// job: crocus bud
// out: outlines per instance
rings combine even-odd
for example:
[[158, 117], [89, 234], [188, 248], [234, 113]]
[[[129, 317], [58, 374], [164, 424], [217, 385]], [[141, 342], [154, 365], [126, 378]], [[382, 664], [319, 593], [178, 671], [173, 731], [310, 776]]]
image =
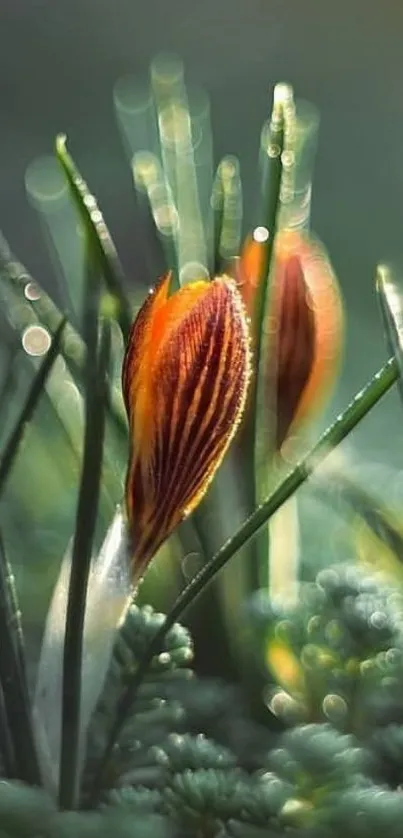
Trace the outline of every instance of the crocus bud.
[[[283, 230], [276, 235], [270, 281], [271, 288], [267, 328], [271, 336], [269, 356], [267, 360], [267, 375], [273, 389], [276, 420], [275, 448], [280, 449], [285, 440], [303, 423], [322, 407], [324, 402], [330, 395], [338, 374], [343, 334], [343, 311], [338, 284], [326, 255], [318, 243], [302, 232]], [[246, 241], [236, 269], [239, 286], [247, 309], [253, 321], [257, 286], [260, 280], [264, 257], [264, 243], [252, 237]]]
[[234, 282], [226, 277], [190, 283], [169, 296], [169, 274], [150, 292], [131, 329], [123, 367], [122, 386], [129, 422], [131, 450], [126, 482], [126, 506], [132, 541], [132, 579], [136, 582], [159, 547], [183, 518], [190, 514], [201, 500], [214, 476], [236, 431], [244, 408], [250, 374], [250, 346], [248, 326], [243, 304]]

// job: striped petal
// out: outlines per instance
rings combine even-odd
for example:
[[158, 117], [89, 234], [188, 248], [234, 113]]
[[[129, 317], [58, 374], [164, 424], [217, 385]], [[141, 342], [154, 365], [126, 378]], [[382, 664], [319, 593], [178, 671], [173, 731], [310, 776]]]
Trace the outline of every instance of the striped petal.
[[[268, 371], [272, 376], [274, 368], [277, 427], [276, 432], [276, 443], [278, 451], [287, 437], [321, 407], [330, 394], [338, 372], [343, 330], [343, 313], [338, 284], [328, 260], [321, 247], [305, 234], [295, 231], [282, 230], [276, 236], [272, 280], [273, 286], [272, 308], [270, 315], [270, 328], [274, 336], [273, 357], [268, 360]], [[252, 317], [256, 288], [260, 279], [262, 262], [264, 255], [264, 245], [251, 237], [246, 243], [236, 270], [239, 285], [247, 309]]]
[[241, 298], [233, 281], [225, 276], [214, 280], [190, 283], [168, 297], [170, 276], [162, 279], [147, 299], [132, 327], [123, 368], [122, 384], [131, 433], [131, 452], [126, 484], [126, 506], [133, 542], [133, 580], [137, 581], [156, 550], [183, 518], [192, 512], [206, 491], [234, 435], [243, 411], [249, 378], [250, 354], [247, 323]]

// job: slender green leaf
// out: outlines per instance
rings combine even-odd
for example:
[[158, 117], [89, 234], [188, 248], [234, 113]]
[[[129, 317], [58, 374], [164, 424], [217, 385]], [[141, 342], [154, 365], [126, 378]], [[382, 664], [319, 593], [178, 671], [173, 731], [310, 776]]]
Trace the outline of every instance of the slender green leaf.
[[22, 407], [16, 423], [3, 452], [0, 457], [0, 497], [2, 492], [18, 451], [18, 449], [23, 437], [26, 425], [30, 420], [43, 392], [46, 381], [59, 353], [61, 340], [66, 321], [63, 317], [54, 335], [49, 349], [40, 366]]
[[56, 141], [56, 154], [68, 181], [72, 196], [76, 204], [85, 229], [88, 240], [96, 256], [107, 286], [117, 306], [117, 319], [122, 330], [125, 340], [127, 340], [132, 322], [131, 306], [124, 287], [125, 283], [124, 273], [114, 244], [98, 206], [95, 198], [91, 193], [66, 148], [66, 136], [59, 136]]
[[62, 808], [74, 808], [76, 802], [79, 758], [80, 754], [80, 718], [83, 641], [87, 590], [100, 491], [105, 423], [105, 406], [107, 394], [107, 373], [110, 356], [110, 324], [105, 322], [102, 330], [101, 345], [98, 358], [96, 331], [93, 342], [88, 343], [84, 452], [72, 555], [72, 561], [66, 619], [66, 627], [63, 662], [62, 735], [59, 792], [59, 803]]
[[398, 386], [401, 397], [403, 400], [403, 291], [402, 284], [397, 282], [393, 277], [389, 268], [385, 266], [378, 266], [376, 277], [376, 288], [389, 351], [395, 356], [399, 371]]
[[243, 210], [242, 191], [239, 162], [235, 156], [227, 155], [220, 162], [214, 179], [210, 201], [211, 214], [209, 221], [210, 228], [209, 233], [210, 241], [208, 250], [213, 251], [209, 256], [209, 268], [213, 277], [226, 271], [233, 260], [239, 253]]
[[212, 251], [209, 255], [209, 268], [212, 276], [219, 274], [221, 270], [220, 243], [221, 241], [224, 211], [224, 192], [221, 173], [222, 161], [217, 168], [216, 174], [214, 179], [210, 201], [211, 215], [209, 220], [210, 224], [210, 250]]
[[[270, 122], [267, 127], [266, 164], [267, 168], [264, 185], [264, 201], [262, 223], [266, 233], [261, 273], [257, 285], [253, 323], [254, 322], [256, 373], [252, 382], [250, 399], [252, 406], [250, 417], [250, 426], [246, 430], [245, 438], [253, 448], [254, 486], [254, 506], [261, 502], [267, 491], [267, 472], [270, 459], [270, 446], [267, 440], [267, 394], [266, 390], [267, 372], [267, 360], [270, 350], [266, 327], [270, 297], [270, 272], [274, 247], [276, 228], [280, 207], [280, 191], [282, 179], [282, 153], [284, 145], [284, 132], [285, 128], [283, 102], [278, 100], [278, 90], [284, 86], [277, 85], [275, 89], [273, 108]], [[269, 534], [267, 528], [260, 533], [251, 557], [250, 568], [250, 585], [252, 590], [267, 586], [267, 578], [269, 543]]]

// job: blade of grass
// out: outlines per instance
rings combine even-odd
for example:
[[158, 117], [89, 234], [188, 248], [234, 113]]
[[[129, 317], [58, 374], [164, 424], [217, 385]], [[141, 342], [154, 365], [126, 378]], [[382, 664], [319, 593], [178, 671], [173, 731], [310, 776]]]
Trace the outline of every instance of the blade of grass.
[[214, 276], [219, 274], [221, 270], [220, 245], [222, 233], [224, 210], [224, 192], [221, 173], [222, 160], [217, 168], [213, 183], [210, 201], [210, 217], [209, 221], [210, 225], [209, 234], [209, 265], [210, 275]]
[[110, 355], [110, 325], [106, 322], [103, 327], [98, 361], [96, 332], [93, 340], [88, 345], [84, 452], [72, 555], [72, 561], [66, 619], [66, 626], [63, 661], [62, 722], [61, 753], [59, 792], [59, 804], [62, 809], [75, 808], [78, 787], [79, 743], [81, 692], [81, 678], [86, 597], [99, 499], [102, 467], [103, 443], [105, 428], [105, 406], [107, 391], [107, 373]]
[[117, 306], [117, 318], [124, 337], [127, 342], [132, 321], [131, 306], [124, 287], [125, 283], [124, 273], [114, 244], [94, 196], [90, 192], [86, 184], [66, 148], [66, 137], [61, 135], [56, 138], [56, 154], [65, 174], [74, 200], [81, 218], [92, 249], [96, 255], [108, 289]]
[[0, 498], [3, 491], [24, 434], [25, 428], [31, 417], [42, 394], [46, 381], [59, 353], [61, 340], [66, 321], [63, 317], [54, 335], [49, 349], [41, 364], [33, 381], [14, 428], [4, 448], [4, 450], [0, 458]]
[[0, 635], [1, 639], [0, 652], [0, 682], [3, 693], [5, 716], [1, 726], [7, 730], [11, 741], [17, 775], [20, 780], [32, 785], [41, 785], [41, 778], [33, 731], [30, 701], [26, 679], [21, 625], [12, 572], [5, 554], [1, 537], [0, 538]]
[[129, 681], [119, 703], [115, 723], [111, 732], [95, 781], [93, 793], [95, 797], [102, 784], [102, 778], [116, 743], [129, 714], [139, 687], [154, 656], [159, 653], [163, 639], [172, 626], [212, 580], [225, 564], [266, 524], [269, 519], [305, 481], [314, 470], [336, 446], [338, 446], [370, 411], [396, 381], [399, 373], [396, 360], [392, 357], [384, 366], [358, 394], [322, 436], [314, 447], [298, 464], [268, 498], [255, 511], [238, 531], [195, 576], [179, 597], [149, 646], [138, 668]]
[[[267, 360], [270, 349], [265, 331], [270, 294], [270, 274], [280, 202], [280, 191], [282, 179], [282, 154], [284, 146], [284, 133], [285, 129], [283, 100], [277, 96], [284, 86], [278, 84], [275, 89], [272, 114], [268, 128], [266, 170], [264, 190], [263, 220], [267, 235], [264, 245], [264, 255], [261, 272], [257, 285], [253, 323], [255, 340], [254, 351], [256, 359], [256, 371], [251, 387], [251, 401], [250, 426], [246, 430], [246, 436], [253, 451], [252, 459], [254, 470], [254, 498], [253, 507], [260, 503], [267, 490], [265, 475], [260, 464], [263, 463], [266, 472], [270, 453], [267, 449], [266, 432], [267, 422], [261, 422], [267, 411], [266, 384]], [[251, 556], [250, 567], [250, 590], [254, 591], [261, 587], [267, 587], [269, 543], [269, 533], [267, 528], [260, 533]]]
[[243, 210], [242, 187], [239, 163], [236, 157], [227, 154], [219, 164], [214, 180], [210, 202], [211, 213], [209, 221], [210, 225], [210, 251], [212, 246], [214, 251], [209, 260], [209, 267], [213, 277], [228, 270], [228, 266], [233, 264], [233, 260], [239, 254]]
[[390, 270], [387, 266], [378, 266], [376, 274], [376, 289], [388, 347], [390, 352], [395, 356], [399, 370], [398, 387], [401, 398], [403, 399], [403, 297], [401, 289], [393, 277]]
[[[111, 330], [109, 320], [103, 320], [99, 342], [99, 322], [101, 299], [101, 280], [111, 284], [119, 300], [119, 312], [124, 324], [128, 315], [123, 295], [123, 288], [111, 267], [110, 252], [115, 253], [95, 201], [88, 192], [65, 148], [65, 139], [59, 136], [56, 147], [59, 159], [64, 169], [79, 211], [86, 240], [86, 275], [83, 328], [86, 349], [85, 364], [85, 400], [84, 445], [68, 593], [63, 655], [61, 740], [59, 786], [59, 804], [62, 809], [73, 809], [76, 805], [79, 783], [80, 747], [81, 687], [86, 602], [101, 485], [105, 428], [105, 410], [108, 397], [108, 376], [111, 348]], [[109, 246], [107, 252], [101, 237], [106, 237]]]

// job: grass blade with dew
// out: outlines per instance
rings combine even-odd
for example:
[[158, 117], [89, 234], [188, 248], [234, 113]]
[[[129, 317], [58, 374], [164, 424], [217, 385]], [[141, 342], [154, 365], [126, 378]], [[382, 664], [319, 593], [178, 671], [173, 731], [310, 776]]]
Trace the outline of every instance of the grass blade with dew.
[[[253, 321], [254, 343], [254, 352], [256, 360], [256, 373], [251, 385], [250, 402], [252, 406], [245, 434], [245, 445], [249, 446], [254, 472], [254, 507], [261, 502], [267, 490], [267, 477], [268, 465], [273, 448], [271, 435], [273, 431], [267, 419], [267, 359], [271, 349], [266, 327], [271, 294], [270, 281], [270, 274], [280, 203], [280, 194], [283, 170], [282, 161], [285, 135], [285, 111], [293, 97], [292, 88], [284, 84], [279, 84], [274, 88], [273, 105], [270, 122], [264, 127], [266, 155], [264, 177], [264, 202], [262, 210], [262, 222], [252, 234], [264, 243], [264, 254], [260, 276], [257, 283]], [[267, 587], [269, 552], [269, 533], [267, 527], [256, 540], [250, 564], [250, 587], [252, 592], [262, 586]]]
[[325, 459], [334, 448], [338, 446], [384, 396], [397, 380], [398, 368], [395, 359], [390, 359], [355, 397], [348, 406], [320, 438], [318, 442], [262, 504], [255, 511], [237, 532], [195, 576], [181, 594], [148, 648], [137, 670], [129, 681], [119, 704], [114, 725], [95, 780], [93, 794], [95, 798], [115, 745], [128, 718], [139, 687], [154, 656], [159, 653], [162, 642], [167, 632], [218, 573], [249, 540], [255, 537], [259, 530], [266, 525], [271, 516], [286, 502]]
[[194, 148], [195, 140], [193, 129], [190, 102], [184, 79], [184, 69], [182, 60], [174, 54], [162, 53], [154, 58], [151, 65], [151, 81], [157, 117], [161, 159], [165, 182], [169, 187], [180, 222], [175, 229], [175, 248], [177, 261], [178, 279], [180, 285], [208, 276], [207, 255], [205, 236], [196, 171]]
[[180, 222], [178, 226], [176, 238], [176, 248], [178, 264], [178, 278], [181, 286], [198, 279], [208, 277], [207, 254], [205, 236], [201, 213], [192, 142], [191, 119], [187, 102], [170, 107], [159, 114], [160, 136], [164, 136], [165, 148], [169, 143], [173, 149], [175, 165], [174, 171], [176, 186], [175, 202]]
[[[173, 198], [171, 188], [164, 175], [161, 164], [156, 155], [146, 151], [142, 151], [135, 154], [132, 161], [132, 172], [137, 201], [143, 223], [147, 224], [147, 219], [152, 220], [153, 232], [162, 248], [164, 255], [164, 270], [171, 269], [173, 273], [173, 280], [175, 287], [179, 288], [176, 243], [179, 221], [179, 217]], [[153, 252], [153, 262], [149, 256], [149, 271], [152, 276], [152, 284], [154, 284], [156, 276], [154, 272], [154, 260], [157, 254]]]
[[4, 449], [0, 457], [0, 497], [5, 486], [6, 481], [10, 472], [20, 444], [23, 437], [25, 428], [31, 417], [43, 392], [46, 381], [59, 354], [62, 334], [65, 326], [65, 320], [63, 317], [54, 335], [49, 349], [43, 360], [33, 381], [14, 428]]
[[62, 809], [72, 809], [76, 804], [80, 747], [80, 718], [83, 639], [87, 590], [100, 491], [105, 423], [105, 407], [107, 388], [107, 373], [110, 355], [110, 324], [106, 320], [102, 327], [100, 348], [98, 353], [97, 305], [91, 312], [93, 300], [87, 308], [89, 320], [88, 330], [93, 335], [87, 342], [84, 452], [72, 552], [72, 560], [67, 608], [63, 663], [62, 732], [59, 792], [59, 803]]
[[72, 324], [80, 329], [83, 305], [84, 267], [84, 242], [77, 225], [77, 208], [70, 194], [69, 184], [59, 163], [53, 154], [34, 158], [25, 170], [25, 190], [28, 201], [36, 215], [52, 269], [52, 293], [59, 302], [61, 308]]
[[60, 134], [56, 141], [56, 154], [68, 181], [72, 196], [75, 202], [89, 241], [102, 269], [107, 287], [117, 311], [116, 318], [121, 328], [123, 336], [127, 340], [132, 320], [131, 305], [125, 289], [125, 276], [117, 252], [95, 198], [91, 193], [66, 148], [66, 137]]
[[222, 232], [224, 209], [224, 193], [221, 168], [223, 160], [217, 168], [212, 187], [210, 202], [210, 227], [208, 236], [209, 254], [209, 262], [210, 274], [213, 276], [220, 274], [220, 244]]
[[[110, 361], [111, 333], [109, 319], [103, 319], [99, 340], [99, 322], [102, 278], [107, 286], [111, 281], [111, 264], [100, 237], [99, 215], [96, 205], [83, 186], [72, 162], [66, 152], [64, 138], [58, 138], [57, 151], [80, 209], [86, 244], [86, 275], [83, 322], [85, 330], [84, 338], [86, 347], [85, 372], [85, 406], [84, 445], [72, 556], [67, 605], [63, 660], [62, 720], [59, 790], [59, 803], [62, 809], [75, 808], [78, 789], [78, 771], [80, 755], [80, 722], [83, 640], [87, 591], [100, 495], [105, 427], [105, 413], [108, 396], [108, 374]], [[119, 313], [123, 318], [122, 331], [128, 311], [124, 306], [125, 299]], [[121, 286], [117, 282], [116, 292], [120, 293]], [[116, 280], [112, 269], [112, 283]]]
[[377, 267], [376, 280], [376, 288], [388, 347], [394, 356], [399, 369], [398, 387], [401, 398], [403, 399], [403, 292], [401, 284], [396, 281], [392, 275], [391, 269], [383, 265]]
[[210, 235], [212, 254], [209, 260], [210, 270], [213, 276], [218, 275], [226, 271], [231, 264], [234, 258], [238, 256], [240, 247], [243, 209], [242, 186], [239, 162], [235, 156], [227, 155], [220, 162], [213, 185], [210, 203], [211, 207], [211, 216], [210, 225], [212, 231]]
[[315, 106], [309, 102], [298, 99], [294, 103], [290, 101], [283, 155], [283, 175], [280, 199], [281, 203], [278, 224], [279, 229], [308, 230], [310, 225], [312, 186], [313, 172], [316, 153], [319, 124], [319, 112]]
[[180, 109], [187, 108], [187, 94], [184, 76], [184, 65], [182, 59], [173, 53], [161, 52], [153, 58], [150, 69], [151, 88], [156, 116], [160, 158], [165, 178], [176, 205], [177, 196], [175, 126], [171, 126], [174, 132], [168, 130], [171, 115], [175, 114]]
[[21, 624], [12, 571], [6, 556], [3, 543], [0, 536], [0, 635], [1, 639], [0, 654], [0, 683], [3, 695], [3, 703], [5, 714], [1, 727], [8, 732], [11, 742], [17, 778], [32, 785], [41, 785], [41, 777], [33, 730], [30, 701], [26, 678]]

